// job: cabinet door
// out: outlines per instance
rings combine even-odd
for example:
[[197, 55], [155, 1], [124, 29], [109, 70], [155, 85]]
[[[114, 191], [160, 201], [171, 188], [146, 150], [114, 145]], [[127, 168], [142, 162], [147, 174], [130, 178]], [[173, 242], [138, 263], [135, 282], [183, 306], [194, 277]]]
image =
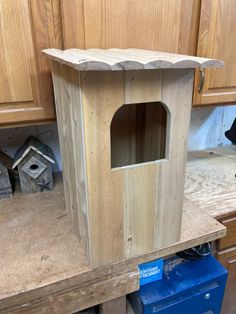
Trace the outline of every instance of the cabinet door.
[[212, 69], [207, 69], [205, 72], [205, 83], [201, 91], [198, 93], [198, 87], [200, 83], [200, 72], [196, 70], [195, 85], [195, 89], [193, 103], [197, 105], [218, 104], [236, 102], [236, 42], [235, 38], [236, 20], [236, 0], [202, 0], [200, 19], [199, 34], [198, 40], [197, 55], [203, 57], [207, 57], [219, 59], [225, 62], [224, 68]]
[[24, 124], [30, 124], [36, 122], [49, 121], [55, 119], [52, 86], [48, 60], [41, 52], [42, 48], [53, 47], [61, 47], [62, 43], [59, 4], [59, 0], [0, 0], [0, 44], [1, 48], [0, 59], [0, 127]]
[[138, 48], [164, 51], [188, 54], [195, 54], [196, 50], [199, 18], [200, 10], [200, 0], [95, 0], [61, 0], [62, 8], [62, 16], [65, 48], [79, 47], [80, 48]]
[[223, 303], [222, 314], [235, 314], [236, 312], [236, 247], [234, 247], [229, 249], [221, 251], [216, 254], [216, 256], [221, 263], [227, 268], [228, 272], [228, 276], [225, 294]]

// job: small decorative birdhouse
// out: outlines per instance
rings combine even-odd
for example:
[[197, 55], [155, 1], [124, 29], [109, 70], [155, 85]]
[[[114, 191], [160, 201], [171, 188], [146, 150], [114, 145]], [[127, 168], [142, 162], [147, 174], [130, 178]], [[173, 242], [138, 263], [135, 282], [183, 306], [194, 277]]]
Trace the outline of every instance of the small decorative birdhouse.
[[0, 152], [0, 199], [3, 199], [8, 198], [12, 196], [12, 187], [8, 170], [8, 166], [9, 164], [8, 162], [11, 158], [1, 151]]
[[18, 167], [21, 189], [23, 193], [32, 193], [45, 191], [53, 189], [53, 182], [51, 164], [55, 163], [54, 158], [53, 152], [50, 147], [49, 147], [36, 138], [31, 135], [20, 148], [16, 151], [13, 167], [13, 169]]
[[48, 49], [43, 51], [53, 60], [52, 69], [57, 116], [62, 157], [66, 205], [71, 211], [75, 229], [84, 246], [91, 265], [95, 267], [119, 261], [165, 247], [179, 241], [180, 237], [183, 204], [187, 138], [190, 118], [194, 72], [194, 68], [222, 66], [222, 61], [159, 52], [134, 49], [111, 49], [107, 50], [95, 49], [84, 50], [70, 49], [63, 51], [55, 49]]

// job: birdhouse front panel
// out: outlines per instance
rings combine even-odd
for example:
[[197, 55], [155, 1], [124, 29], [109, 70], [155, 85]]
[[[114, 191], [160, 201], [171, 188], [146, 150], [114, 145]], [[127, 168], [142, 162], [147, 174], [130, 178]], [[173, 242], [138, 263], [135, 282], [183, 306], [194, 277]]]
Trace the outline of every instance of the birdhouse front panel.
[[28, 154], [22, 159], [18, 166], [18, 169], [20, 180], [21, 189], [23, 193], [32, 193], [45, 191], [52, 190], [53, 186], [52, 174], [51, 167], [51, 162], [44, 158], [44, 157], [33, 150], [30, 150]]
[[180, 235], [185, 167], [187, 137], [191, 104], [193, 77], [193, 70], [155, 70], [148, 72], [141, 71], [119, 72], [83, 72], [81, 75], [85, 146], [87, 175], [88, 201], [92, 214], [90, 216], [91, 240], [97, 249], [96, 256], [101, 255], [99, 263], [111, 255], [117, 259], [135, 256], [173, 243], [179, 240]]
[[53, 181], [52, 174], [51, 163], [54, 163], [54, 159], [53, 152], [50, 147], [49, 147], [33, 136], [29, 136], [23, 144], [18, 149], [15, 154], [15, 157], [12, 168], [15, 169], [17, 166], [19, 174], [21, 189], [23, 193], [32, 193], [46, 191], [53, 189]]
[[[66, 64], [65, 66], [53, 61], [53, 78], [63, 164], [63, 174], [65, 185], [65, 195], [67, 207], [71, 210], [76, 232], [83, 242], [92, 267], [95, 267], [122, 260], [179, 242], [180, 236], [186, 155], [186, 146], [190, 115], [194, 69], [192, 65], [202, 58], [191, 57], [187, 64], [176, 61], [170, 70], [166, 60], [153, 60], [153, 52], [147, 52], [147, 58], [151, 58], [148, 63], [140, 52], [135, 53], [134, 62], [130, 60], [133, 53], [121, 51], [120, 60], [112, 49], [112, 59], [107, 58], [106, 52], [96, 51], [100, 62], [88, 60], [95, 51], [77, 54], [73, 48], [69, 53], [52, 50], [46, 51], [53, 59]], [[124, 53], [129, 54], [128, 62], [124, 62]]]

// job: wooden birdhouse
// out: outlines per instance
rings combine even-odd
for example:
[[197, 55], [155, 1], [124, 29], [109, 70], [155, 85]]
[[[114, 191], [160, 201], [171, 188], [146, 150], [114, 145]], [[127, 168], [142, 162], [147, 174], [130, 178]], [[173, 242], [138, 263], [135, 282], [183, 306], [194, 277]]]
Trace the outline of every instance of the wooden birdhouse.
[[179, 242], [183, 204], [187, 137], [188, 133], [192, 98], [194, 67], [211, 67], [224, 65], [220, 61], [180, 55], [133, 49], [124, 50], [116, 49], [103, 50], [97, 49], [82, 50], [70, 49], [63, 51], [55, 49], [43, 50], [52, 60], [52, 70], [63, 167], [66, 204], [72, 215], [76, 232], [84, 244], [90, 263], [94, 267], [122, 260]]
[[5, 152], [0, 151], [0, 199], [3, 199], [12, 197], [12, 186], [10, 178], [10, 174], [9, 171], [12, 166], [12, 161], [11, 157], [10, 157], [4, 153]]
[[23, 193], [32, 193], [45, 191], [53, 189], [53, 182], [51, 164], [55, 163], [53, 153], [50, 147], [49, 147], [36, 138], [31, 135], [20, 148], [16, 151], [13, 167], [14, 170], [17, 166], [18, 167], [21, 189]]

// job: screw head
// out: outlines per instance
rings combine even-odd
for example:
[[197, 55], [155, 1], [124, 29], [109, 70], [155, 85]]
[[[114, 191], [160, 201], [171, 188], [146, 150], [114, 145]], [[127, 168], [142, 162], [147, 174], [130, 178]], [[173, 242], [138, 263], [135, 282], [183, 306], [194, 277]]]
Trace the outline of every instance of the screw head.
[[210, 293], [206, 293], [204, 297], [206, 300], [210, 299], [211, 296]]

